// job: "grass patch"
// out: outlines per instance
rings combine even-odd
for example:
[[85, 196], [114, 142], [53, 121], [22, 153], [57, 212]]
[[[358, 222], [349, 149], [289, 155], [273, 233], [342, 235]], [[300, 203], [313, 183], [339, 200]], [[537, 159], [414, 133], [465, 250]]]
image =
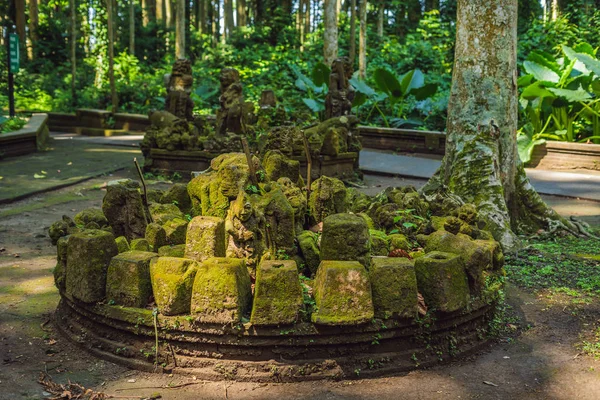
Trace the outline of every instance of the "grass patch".
[[547, 289], [566, 294], [572, 297], [579, 297], [583, 295], [600, 295], [600, 239], [577, 238], [569, 236], [550, 240], [532, 241], [528, 247], [514, 255], [507, 255], [505, 267], [508, 279], [519, 286], [534, 289]]

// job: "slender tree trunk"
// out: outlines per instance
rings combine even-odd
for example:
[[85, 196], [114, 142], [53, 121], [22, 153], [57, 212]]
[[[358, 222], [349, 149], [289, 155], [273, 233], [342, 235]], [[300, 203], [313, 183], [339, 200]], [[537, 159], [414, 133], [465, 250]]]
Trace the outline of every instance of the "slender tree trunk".
[[304, 24], [305, 24], [304, 31], [304, 41], [306, 41], [306, 37], [311, 31], [311, 0], [303, 0], [305, 1], [305, 5]]
[[77, 40], [77, 15], [76, 0], [70, 0], [70, 50], [71, 72], [71, 101], [72, 107], [76, 107], [77, 103], [76, 80], [76, 68], [77, 60], [76, 56]]
[[28, 0], [29, 10], [29, 34], [28, 41], [29, 39], [28, 52], [28, 59], [33, 60], [35, 56], [35, 46], [37, 46], [38, 38], [38, 28], [39, 24], [38, 11], [38, 0]]
[[186, 26], [186, 0], [177, 0], [176, 5], [176, 32], [175, 55], [175, 59], [184, 59], [186, 56], [185, 48]]
[[324, 0], [324, 20], [325, 24], [324, 33], [324, 63], [330, 67], [338, 55], [338, 33], [336, 11], [336, 0]]
[[359, 15], [360, 24], [359, 41], [359, 78], [363, 80], [366, 78], [366, 44], [367, 34], [366, 36], [367, 28], [367, 0], [360, 0]]
[[116, 114], [118, 106], [118, 100], [116, 90], [114, 72], [114, 7], [113, 0], [106, 0], [107, 8], [107, 21], [108, 43], [108, 63], [109, 67], [108, 70], [110, 87], [111, 95], [111, 111]]
[[148, 0], [141, 0], [142, 16], [142, 26], [145, 27], [148, 25], [149, 21], [149, 13]]
[[440, 5], [440, 1], [438, 0], [426, 0], [425, 3], [425, 11], [439, 10]]
[[559, 13], [559, 7], [558, 0], [552, 0], [551, 11], [552, 9], [552, 21], [556, 21], [558, 17]]
[[342, 2], [342, 0], [336, 0], [336, 19], [338, 19], [339, 20], [341, 12]]
[[173, 25], [173, 8], [172, 1], [174, 0], [164, 0], [165, 6], [165, 14], [166, 26], [169, 30]]
[[244, 27], [248, 24], [247, 23], [246, 0], [237, 0], [236, 2], [237, 22], [237, 26], [240, 27]]
[[213, 9], [213, 16], [212, 25], [214, 41], [214, 45], [218, 44], [220, 35], [220, 2], [221, 1], [218, 0], [214, 1], [212, 11]]
[[[22, 50], [26, 48], [26, 28], [25, 5], [25, 0], [13, 0], [15, 8], [15, 18], [16, 32], [19, 37], [19, 44]], [[25, 58], [27, 54], [27, 52], [20, 51], [21, 60]]]
[[408, 19], [409, 29], [415, 29], [418, 25], [421, 19], [422, 15], [421, 8], [421, 4], [420, 0], [409, 0], [408, 5]]
[[529, 183], [517, 154], [516, 135], [518, 116], [517, 68], [516, 46], [517, 42], [517, 0], [458, 0], [455, 65], [448, 109], [446, 153], [441, 167], [423, 190], [427, 197], [452, 194], [459, 197], [462, 201], [475, 204], [486, 227], [507, 251], [517, 247], [519, 242], [514, 232], [536, 232], [540, 227], [549, 228], [553, 225], [572, 226], [547, 207]]
[[224, 32], [226, 39], [230, 38], [234, 28], [234, 13], [233, 0], [224, 0], [224, 28], [225, 26]]
[[353, 66], [355, 65], [356, 53], [356, 0], [351, 0], [350, 3], [350, 36], [349, 53], [349, 57], [350, 61]]
[[135, 0], [129, 0], [129, 52], [131, 55], [135, 55]]
[[156, 0], [156, 19], [158, 23], [162, 25], [165, 21], [165, 1], [170, 1], [168, 0]]
[[378, 7], [378, 12], [377, 29], [377, 33], [379, 37], [383, 37], [384, 27], [384, 22], [385, 10], [384, 1], [380, 0]]

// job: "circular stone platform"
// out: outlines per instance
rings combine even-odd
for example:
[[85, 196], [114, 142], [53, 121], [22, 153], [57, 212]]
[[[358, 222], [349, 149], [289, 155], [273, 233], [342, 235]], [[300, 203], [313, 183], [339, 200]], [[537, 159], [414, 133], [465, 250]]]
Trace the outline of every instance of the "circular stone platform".
[[[56, 312], [56, 325], [65, 336], [98, 357], [143, 371], [191, 374], [201, 379], [212, 380], [224, 379], [260, 382], [287, 382], [307, 380], [365, 378], [401, 372], [431, 365], [473, 352], [486, 343], [489, 320], [493, 313], [493, 306], [484, 303], [474, 304], [469, 312], [464, 311], [409, 321], [375, 319], [361, 326], [321, 326], [309, 323], [303, 323], [275, 328], [257, 327], [247, 323], [229, 327], [217, 324], [197, 323], [188, 316], [156, 316], [156, 323], [152, 310], [101, 304], [90, 305], [63, 297]], [[156, 340], [159, 344], [158, 363], [154, 364]]]

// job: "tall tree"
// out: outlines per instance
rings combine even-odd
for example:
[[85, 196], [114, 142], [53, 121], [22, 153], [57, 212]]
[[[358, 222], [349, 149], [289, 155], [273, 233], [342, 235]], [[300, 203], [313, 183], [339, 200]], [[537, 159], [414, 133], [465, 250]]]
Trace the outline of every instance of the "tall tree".
[[176, 36], [175, 55], [176, 59], [184, 59], [186, 56], [185, 46], [186, 28], [186, 0], [177, 0], [176, 7]]
[[367, 29], [367, 0], [360, 0], [359, 15], [360, 24], [359, 41], [359, 78], [364, 80], [366, 77], [366, 51]]
[[356, 0], [350, 0], [350, 36], [349, 55], [350, 63], [354, 66], [356, 55], [356, 9], [357, 7]]
[[165, 18], [166, 26], [169, 30], [173, 25], [173, 19], [174, 15], [173, 10], [173, 3], [172, 5], [173, 0], [164, 0], [165, 8]]
[[246, 0], [236, 0], [237, 26], [240, 27], [245, 27], [247, 24]]
[[165, 2], [170, 0], [156, 0], [156, 18], [157, 22], [161, 25], [164, 24], [165, 20]]
[[378, 9], [377, 29], [377, 33], [379, 37], [383, 37], [384, 27], [385, 7], [384, 0], [379, 0]]
[[116, 90], [114, 71], [114, 7], [113, 0], [106, 0], [107, 8], [107, 16], [108, 50], [108, 66], [109, 82], [111, 94], [111, 109], [113, 113], [117, 112], [118, 104], [118, 100]]
[[233, 32], [234, 26], [234, 13], [233, 0], [224, 0], [224, 38], [229, 38]]
[[72, 106], [75, 107], [77, 103], [76, 78], [76, 70], [77, 60], [76, 56], [77, 42], [77, 15], [76, 0], [69, 0], [70, 10], [70, 50], [71, 72], [71, 96]]
[[35, 48], [37, 45], [38, 39], [39, 13], [38, 4], [38, 0], [28, 0], [29, 10], [29, 35], [28, 58], [33, 60], [35, 56]]
[[149, 9], [148, 0], [141, 0], [142, 18], [142, 26], [145, 27], [148, 25], [149, 21]]
[[[26, 42], [26, 25], [25, 4], [25, 0], [14, 0], [15, 18], [16, 32], [19, 37], [19, 43], [21, 48], [25, 48]], [[25, 52], [20, 52], [22, 59], [26, 54]]]
[[529, 232], [555, 225], [572, 225], [562, 219], [542, 201], [530, 184], [517, 154], [516, 137], [518, 113], [517, 70], [517, 0], [458, 0], [455, 62], [448, 111], [446, 152], [442, 165], [423, 190], [427, 196], [457, 196], [465, 202], [474, 203], [487, 227], [506, 250], [518, 247], [518, 242], [515, 232]]
[[135, 55], [135, 0], [129, 0], [129, 54], [134, 55]]
[[324, 0], [324, 7], [324, 63], [330, 67], [338, 55], [338, 28], [336, 10], [336, 0]]

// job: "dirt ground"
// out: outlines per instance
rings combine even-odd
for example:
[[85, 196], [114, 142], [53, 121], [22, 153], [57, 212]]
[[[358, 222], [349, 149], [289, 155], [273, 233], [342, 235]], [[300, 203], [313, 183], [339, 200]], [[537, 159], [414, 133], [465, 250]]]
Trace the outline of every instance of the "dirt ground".
[[[205, 382], [189, 377], [150, 374], [133, 371], [95, 358], [82, 351], [56, 333], [51, 321], [51, 315], [58, 302], [58, 293], [53, 284], [52, 270], [55, 264], [55, 250], [46, 234], [50, 224], [64, 214], [73, 215], [86, 207], [99, 206], [104, 193], [100, 188], [107, 180], [133, 176], [131, 170], [96, 179], [0, 207], [0, 399], [41, 399], [45, 397], [43, 387], [37, 383], [39, 373], [46, 372], [58, 382], [71, 381], [118, 398], [140, 398], [158, 393], [164, 399], [492, 399], [600, 399], [600, 362], [581, 354], [575, 345], [600, 317], [600, 307], [597, 303], [577, 304], [555, 295], [528, 292], [509, 285], [507, 289], [508, 302], [520, 319], [515, 323], [516, 335], [491, 344], [485, 351], [453, 363], [392, 377], [364, 380], [312, 382], [293, 384], [266, 384], [223, 382]], [[596, 225], [600, 225], [600, 203], [547, 198], [564, 215], [576, 214]], [[405, 181], [389, 178], [367, 177], [366, 182], [372, 191], [378, 191], [388, 184], [419, 184], [419, 181]]]

